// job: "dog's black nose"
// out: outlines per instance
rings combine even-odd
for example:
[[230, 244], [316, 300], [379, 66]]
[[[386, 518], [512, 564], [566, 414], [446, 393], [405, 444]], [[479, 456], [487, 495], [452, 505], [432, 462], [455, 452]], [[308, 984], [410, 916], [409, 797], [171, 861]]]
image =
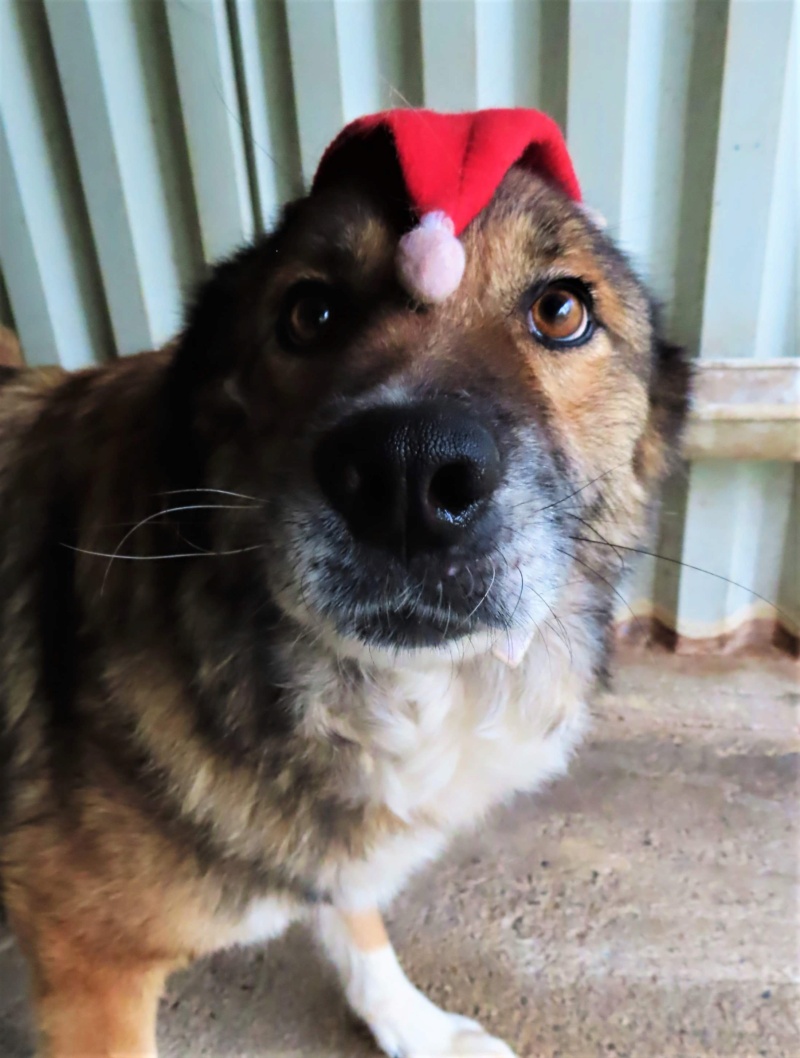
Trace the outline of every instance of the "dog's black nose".
[[403, 556], [456, 543], [477, 520], [500, 481], [501, 459], [492, 435], [469, 411], [450, 401], [432, 400], [408, 406], [382, 406], [354, 414], [320, 439], [314, 457], [316, 477], [331, 505], [345, 517], [353, 534]]

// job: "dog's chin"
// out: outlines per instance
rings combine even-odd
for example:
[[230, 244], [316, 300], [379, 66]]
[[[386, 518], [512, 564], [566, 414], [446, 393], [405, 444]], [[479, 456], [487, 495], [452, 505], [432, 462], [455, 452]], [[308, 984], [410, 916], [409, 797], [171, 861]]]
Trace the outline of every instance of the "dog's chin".
[[505, 631], [467, 613], [461, 616], [431, 609], [388, 608], [372, 609], [337, 620], [328, 613], [325, 622], [329, 633], [322, 636], [336, 653], [368, 664], [386, 667], [451, 664], [455, 657], [462, 661], [489, 653]]
[[388, 607], [359, 614], [347, 623], [347, 627], [342, 629], [365, 645], [393, 650], [417, 650], [446, 647], [469, 636], [476, 630], [478, 623], [471, 615], [460, 616], [456, 614], [427, 609], [403, 607], [396, 608]]

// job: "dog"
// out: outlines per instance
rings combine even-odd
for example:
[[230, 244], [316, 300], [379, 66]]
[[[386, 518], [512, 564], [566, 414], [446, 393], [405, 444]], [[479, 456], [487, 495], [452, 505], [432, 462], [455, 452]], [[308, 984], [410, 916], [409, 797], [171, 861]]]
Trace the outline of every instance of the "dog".
[[652, 299], [609, 237], [564, 191], [525, 165], [513, 164], [461, 236], [466, 265], [457, 290], [428, 305], [410, 297], [397, 278], [396, 247], [410, 220], [403, 196], [345, 169], [287, 208], [276, 230], [215, 267], [200, 288], [175, 345], [81, 371], [0, 367], [0, 882], [6, 915], [29, 964], [42, 1056], [154, 1056], [157, 1003], [168, 973], [207, 952], [275, 937], [296, 919], [308, 920], [337, 970], [349, 1005], [389, 1056], [511, 1055], [473, 1020], [438, 1009], [406, 979], [379, 915], [410, 875], [440, 854], [453, 834], [480, 823], [491, 807], [562, 772], [585, 726], [588, 700], [607, 667], [620, 563], [604, 539], [635, 548], [647, 534], [659, 483], [676, 461], [691, 381], [685, 354], [661, 337]]

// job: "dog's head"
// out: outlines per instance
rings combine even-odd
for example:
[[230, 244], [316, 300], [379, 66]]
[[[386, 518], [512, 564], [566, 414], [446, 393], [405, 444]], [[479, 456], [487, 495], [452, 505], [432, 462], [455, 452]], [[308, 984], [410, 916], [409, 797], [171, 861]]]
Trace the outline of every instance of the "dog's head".
[[654, 484], [666, 468], [684, 414], [688, 374], [682, 356], [659, 339], [649, 296], [614, 246], [578, 205], [538, 177], [518, 167], [510, 169], [492, 200], [463, 233], [467, 264], [459, 289], [437, 306], [414, 305], [395, 278], [397, 240], [410, 223], [400, 188], [382, 187], [379, 195], [352, 174], [288, 207], [278, 231], [219, 267], [199, 295], [174, 366], [179, 390], [191, 400], [192, 432], [208, 466], [206, 483], [259, 498], [259, 517], [247, 516], [247, 543], [260, 547], [265, 581], [279, 607], [303, 625], [337, 638], [340, 647], [440, 648], [456, 641], [489, 647], [494, 639], [524, 638], [538, 622], [547, 621], [565, 583], [576, 577], [593, 577], [576, 539], [610, 531], [622, 545], [638, 539]]

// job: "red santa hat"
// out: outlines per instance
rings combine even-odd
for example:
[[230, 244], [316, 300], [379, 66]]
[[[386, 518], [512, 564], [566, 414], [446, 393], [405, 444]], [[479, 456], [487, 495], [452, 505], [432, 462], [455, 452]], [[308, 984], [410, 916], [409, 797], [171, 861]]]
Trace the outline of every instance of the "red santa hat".
[[390, 176], [380, 170], [387, 165], [385, 146], [388, 139], [393, 149], [387, 164], [398, 166], [408, 200], [419, 224], [400, 239], [397, 256], [398, 275], [406, 290], [421, 302], [435, 303], [444, 300], [457, 289], [465, 268], [465, 253], [459, 235], [489, 202], [506, 173], [517, 163], [560, 187], [568, 197], [579, 202], [582, 196], [561, 131], [551, 118], [533, 109], [490, 109], [469, 113], [443, 114], [425, 110], [400, 109], [363, 117], [345, 126], [323, 155], [311, 188], [316, 191], [347, 171], [370, 169], [370, 177], [377, 182]]

